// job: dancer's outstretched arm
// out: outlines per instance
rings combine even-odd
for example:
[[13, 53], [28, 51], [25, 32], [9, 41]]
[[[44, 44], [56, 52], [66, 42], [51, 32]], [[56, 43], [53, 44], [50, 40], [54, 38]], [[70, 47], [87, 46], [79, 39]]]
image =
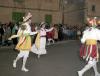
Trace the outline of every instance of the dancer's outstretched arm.
[[46, 29], [46, 32], [49, 32], [53, 30], [55, 28], [53, 27], [49, 28], [51, 29]]
[[9, 40], [13, 40], [11, 39], [21, 36], [19, 35], [13, 35], [9, 38], [7, 39]]
[[30, 35], [34, 35], [38, 33], [37, 31], [33, 32], [30, 32]]

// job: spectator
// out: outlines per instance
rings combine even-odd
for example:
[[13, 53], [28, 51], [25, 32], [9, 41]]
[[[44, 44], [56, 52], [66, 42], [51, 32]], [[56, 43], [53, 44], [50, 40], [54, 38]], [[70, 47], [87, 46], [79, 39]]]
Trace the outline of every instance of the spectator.
[[2, 44], [4, 32], [3, 25], [0, 25], [0, 44]]
[[54, 25], [54, 31], [53, 29], [54, 36], [53, 37], [55, 42], [59, 41], [58, 40], [58, 26], [56, 25]]

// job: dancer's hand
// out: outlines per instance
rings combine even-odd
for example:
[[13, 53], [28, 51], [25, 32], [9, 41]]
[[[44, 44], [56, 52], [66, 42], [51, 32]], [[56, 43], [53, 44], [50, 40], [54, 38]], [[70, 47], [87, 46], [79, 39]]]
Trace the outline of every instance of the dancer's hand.
[[99, 53], [97, 53], [97, 59], [96, 57], [98, 63], [99, 59]]
[[99, 57], [95, 58], [97, 59], [97, 62], [99, 62]]
[[9, 39], [8, 37], [8, 40], [12, 40], [11, 36]]
[[89, 57], [88, 58], [87, 56], [86, 61], [88, 61]]
[[84, 59], [87, 57], [83, 56], [83, 60]]
[[99, 62], [99, 59], [97, 57], [97, 62]]

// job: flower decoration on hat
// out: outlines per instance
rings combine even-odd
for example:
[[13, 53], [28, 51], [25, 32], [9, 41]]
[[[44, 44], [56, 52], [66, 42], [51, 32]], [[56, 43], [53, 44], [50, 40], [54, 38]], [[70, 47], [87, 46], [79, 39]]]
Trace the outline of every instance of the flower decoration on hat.
[[92, 17], [94, 18], [87, 18], [88, 23], [92, 26], [95, 27], [97, 26], [97, 17]]

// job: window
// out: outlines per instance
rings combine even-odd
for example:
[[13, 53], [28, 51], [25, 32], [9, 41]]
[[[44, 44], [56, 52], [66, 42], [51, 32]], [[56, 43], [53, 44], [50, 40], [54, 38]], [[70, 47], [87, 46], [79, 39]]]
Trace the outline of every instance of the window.
[[51, 24], [52, 22], [52, 15], [45, 15], [45, 21], [46, 23]]
[[93, 12], [97, 11], [96, 10], [95, 8], [97, 7], [94, 5], [92, 5], [91, 10]]
[[16, 22], [24, 21], [23, 20], [23, 16], [25, 16], [25, 13], [19, 12], [12, 12], [12, 20]]

